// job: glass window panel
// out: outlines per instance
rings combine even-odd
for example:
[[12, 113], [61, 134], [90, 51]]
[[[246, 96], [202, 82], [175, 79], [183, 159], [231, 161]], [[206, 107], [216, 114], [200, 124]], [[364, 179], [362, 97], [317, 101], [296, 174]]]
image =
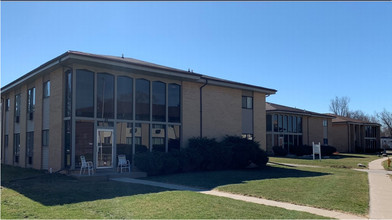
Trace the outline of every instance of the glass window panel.
[[273, 120], [274, 132], [278, 132], [278, 115], [273, 115]]
[[180, 126], [176, 125], [168, 125], [168, 149], [169, 153], [171, 151], [180, 150]]
[[166, 152], [165, 137], [166, 133], [165, 135], [165, 125], [159, 124], [153, 124], [152, 127], [152, 149], [153, 151]]
[[43, 97], [45, 98], [50, 97], [50, 81], [46, 81], [44, 84], [43, 89]]
[[293, 116], [288, 116], [288, 132], [292, 132], [292, 120]]
[[136, 153], [150, 151], [150, 147], [149, 138], [150, 134], [149, 129], [149, 124], [143, 123], [135, 123], [135, 134], [134, 132], [135, 138], [135, 149]]
[[82, 70], [78, 69], [77, 71], [76, 69], [76, 116], [87, 117], [94, 117], [94, 73], [90, 71], [86, 70]]
[[81, 167], [80, 156], [85, 156], [87, 162], [88, 161], [93, 161], [94, 137], [94, 124], [93, 122], [81, 121], [76, 121], [75, 128], [75, 158], [76, 164], [74, 165], [77, 167]]
[[279, 131], [279, 132], [283, 132], [283, 116], [281, 115], [278, 116]]
[[18, 123], [20, 122], [20, 115], [21, 101], [20, 94], [17, 94], [15, 97], [15, 122]]
[[293, 135], [294, 137], [294, 146], [298, 146], [298, 135]]
[[266, 129], [267, 131], [271, 131], [272, 129], [272, 116], [270, 115], [266, 115]]
[[34, 143], [34, 132], [27, 132], [26, 135], [26, 155], [28, 164], [30, 164], [31, 166], [33, 159]]
[[19, 163], [20, 149], [20, 134], [18, 133], [16, 134], [14, 134], [14, 161], [15, 163]]
[[168, 117], [169, 122], [180, 122], [181, 104], [181, 100], [180, 102], [181, 96], [181, 86], [176, 84], [169, 84], [168, 93]]
[[293, 133], [296, 133], [297, 131], [297, 117], [295, 116], [294, 115], [292, 120], [294, 121], [292, 121], [293, 129]]
[[64, 159], [65, 167], [70, 167], [71, 165], [71, 121], [69, 120], [67, 120], [63, 122], [65, 122], [64, 133], [64, 152], [65, 150]]
[[126, 155], [126, 158], [131, 161], [132, 157], [132, 136], [133, 138], [132, 129], [132, 123], [128, 123], [122, 122], [121, 123], [117, 123], [116, 128], [116, 139], [117, 155], [122, 155], [120, 154]]
[[247, 108], [249, 109], [253, 109], [253, 97], [247, 97]]
[[242, 108], [246, 108], [247, 106], [247, 97], [246, 96], [242, 96]]
[[297, 131], [298, 133], [302, 133], [302, 117], [297, 117]]
[[49, 144], [49, 130], [43, 130], [42, 133], [42, 146], [48, 146]]
[[66, 73], [66, 77], [65, 96], [65, 117], [67, 117], [71, 116], [72, 97], [72, 73], [69, 69]]
[[152, 87], [152, 115], [153, 121], [160, 121], [162, 122], [166, 121], [166, 84], [162, 82], [154, 81]]
[[273, 142], [273, 146], [279, 146], [279, 137], [276, 133], [274, 136]]
[[303, 136], [302, 135], [298, 135], [298, 142], [299, 146], [302, 146], [303, 144]]
[[135, 92], [136, 98], [135, 102], [136, 106], [135, 112], [136, 116], [136, 120], [142, 120], [149, 121], [150, 119], [150, 83], [148, 80], [142, 79], [136, 79], [136, 85]]
[[28, 90], [27, 101], [27, 112], [30, 113], [34, 112], [35, 104], [35, 88], [32, 88]]
[[9, 111], [10, 107], [10, 99], [6, 99], [6, 104], [5, 111]]
[[272, 150], [272, 146], [273, 148], [272, 143], [272, 134], [267, 134], [266, 137], [266, 148], [267, 152], [271, 152]]
[[283, 132], [287, 132], [287, 124], [288, 118], [285, 114], [283, 117]]
[[97, 118], [114, 118], [114, 76], [110, 74], [106, 73], [98, 73], [97, 76]]
[[133, 79], [125, 76], [119, 76], [117, 79], [117, 118], [120, 119], [127, 119], [132, 120], [133, 118]]

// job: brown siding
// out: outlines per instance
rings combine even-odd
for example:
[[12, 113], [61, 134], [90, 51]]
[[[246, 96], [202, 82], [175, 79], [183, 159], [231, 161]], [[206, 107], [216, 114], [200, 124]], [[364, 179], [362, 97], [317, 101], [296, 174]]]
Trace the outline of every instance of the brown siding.
[[198, 137], [200, 134], [200, 100], [199, 89], [202, 84], [187, 82], [183, 82], [182, 85], [182, 125], [183, 123], [182, 132], [182, 140], [181, 147], [187, 147], [187, 140], [192, 137]]
[[41, 165], [42, 159], [41, 161], [42, 149], [42, 142], [41, 144], [42, 138], [41, 139], [42, 133], [42, 103], [43, 89], [42, 78], [38, 78], [35, 82], [36, 103], [35, 107], [34, 118], [33, 116], [34, 124], [34, 139], [33, 164], [33, 168], [37, 169], [41, 169]]
[[266, 107], [265, 100], [265, 94], [255, 92], [254, 95], [254, 135], [255, 141], [259, 142], [262, 149], [266, 151], [266, 114], [265, 105]]

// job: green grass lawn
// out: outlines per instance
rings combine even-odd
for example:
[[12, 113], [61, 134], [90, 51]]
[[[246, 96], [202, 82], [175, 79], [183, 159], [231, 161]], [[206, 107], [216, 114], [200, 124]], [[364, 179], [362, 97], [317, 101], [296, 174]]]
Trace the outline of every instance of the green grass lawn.
[[280, 201], [316, 207], [333, 210], [337, 210], [362, 215], [366, 215], [368, 212], [369, 198], [367, 173], [346, 169], [340, 169], [324, 167], [322, 168], [293, 168], [281, 166], [269, 166], [264, 169], [204, 172], [178, 174], [165, 176], [148, 177], [148, 179], [157, 181], [181, 184], [229, 192]]
[[163, 218], [186, 219], [223, 218], [266, 218], [270, 219], [274, 218], [287, 219], [296, 218], [303, 219], [323, 217], [303, 212], [291, 211], [279, 208], [266, 206], [192, 192], [184, 191], [173, 191], [156, 187], [110, 181], [99, 181], [77, 180], [71, 177], [58, 174], [46, 174], [34, 170], [17, 168], [2, 165], [1, 208], [1, 218], [5, 219], [38, 218], [79, 219], [84, 218], [105, 219], [114, 218], [118, 219], [141, 218], [154, 219]]
[[358, 163], [364, 164], [364, 165], [368, 166], [368, 163], [374, 160], [378, 159], [380, 158], [375, 155], [361, 154], [347, 154], [339, 153], [341, 154], [332, 156], [328, 159], [317, 160], [300, 158], [277, 157], [269, 157], [269, 161], [273, 163], [289, 163], [293, 164], [312, 165], [329, 167], [338, 168], [360, 168], [362, 167], [358, 167]]
[[385, 170], [390, 171], [392, 171], [392, 163], [391, 164], [390, 168], [389, 166], [388, 168], [387, 160], [386, 160], [384, 161], [383, 162], [383, 168], [384, 166]]

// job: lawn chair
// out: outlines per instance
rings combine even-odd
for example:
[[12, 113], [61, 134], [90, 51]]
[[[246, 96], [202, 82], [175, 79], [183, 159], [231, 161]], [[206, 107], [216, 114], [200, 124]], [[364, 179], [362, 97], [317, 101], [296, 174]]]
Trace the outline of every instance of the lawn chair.
[[321, 159], [321, 147], [320, 142], [317, 144], [316, 145], [313, 141], [312, 143], [313, 149], [313, 160], [315, 160], [315, 154], [318, 154], [319, 156], [320, 161]]
[[94, 173], [94, 169], [93, 162], [91, 161], [86, 161], [85, 156], [80, 156], [81, 161], [81, 165], [80, 174], [81, 176], [83, 172], [87, 170], [89, 176]]
[[118, 169], [122, 174], [122, 170], [124, 169], [128, 169], [129, 172], [131, 172], [131, 168], [130, 164], [131, 165], [129, 160], [126, 160], [126, 156], [124, 155], [118, 155]]

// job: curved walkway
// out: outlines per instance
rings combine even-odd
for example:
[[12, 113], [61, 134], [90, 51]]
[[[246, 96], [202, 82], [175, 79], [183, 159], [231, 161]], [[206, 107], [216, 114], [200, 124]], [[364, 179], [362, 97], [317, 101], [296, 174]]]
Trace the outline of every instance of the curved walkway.
[[297, 205], [289, 203], [281, 202], [253, 197], [235, 194], [213, 190], [205, 190], [198, 188], [191, 187], [173, 184], [170, 184], [152, 181], [144, 180], [129, 178], [112, 178], [111, 180], [130, 183], [147, 185], [159, 187], [166, 188], [174, 190], [184, 190], [197, 192], [205, 194], [223, 197], [259, 204], [278, 207], [286, 209], [291, 210], [306, 212], [330, 218], [345, 219], [366, 219], [365, 217], [334, 211], [311, 207], [307, 206]]

